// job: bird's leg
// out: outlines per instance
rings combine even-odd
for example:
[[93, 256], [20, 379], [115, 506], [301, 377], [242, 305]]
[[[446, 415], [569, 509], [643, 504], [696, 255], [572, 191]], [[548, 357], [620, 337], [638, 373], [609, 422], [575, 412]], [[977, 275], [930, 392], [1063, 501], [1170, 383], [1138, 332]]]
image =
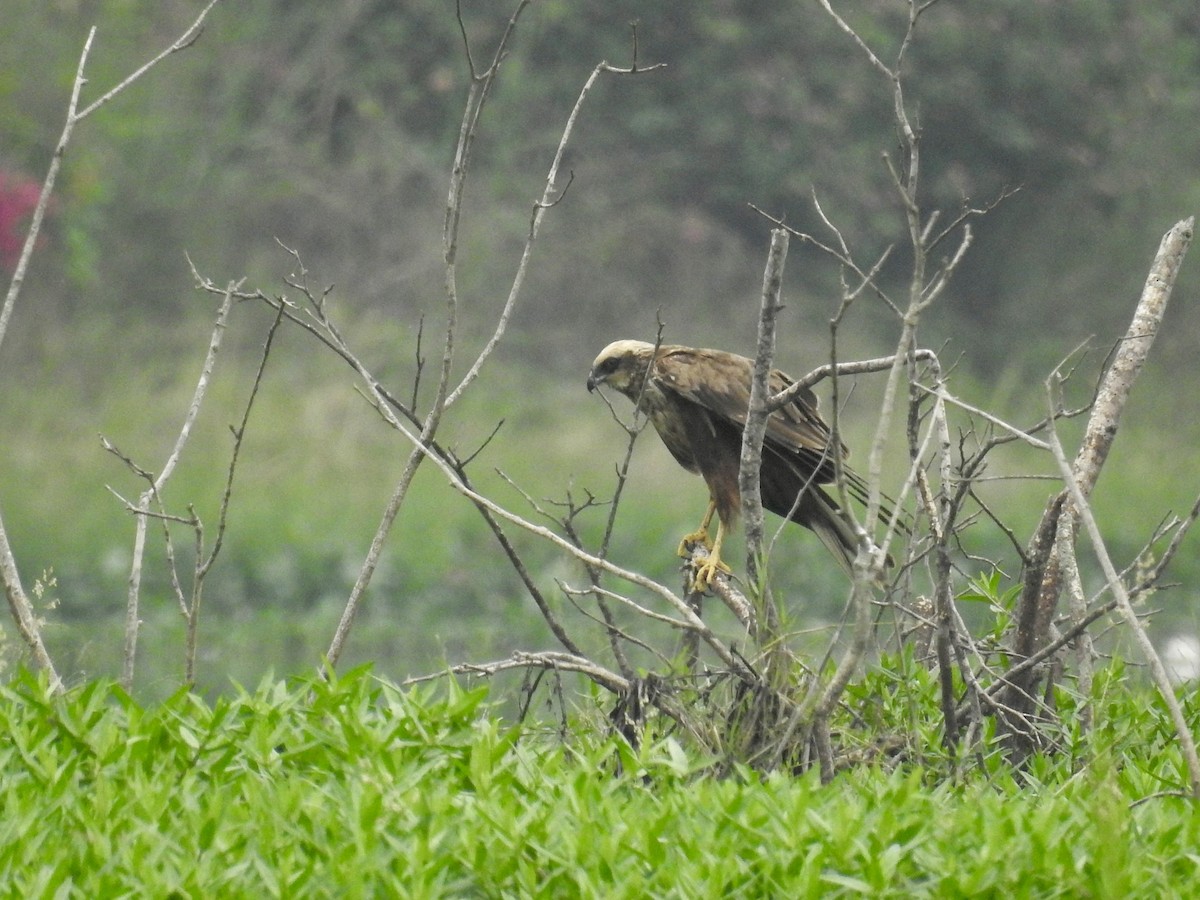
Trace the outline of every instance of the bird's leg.
[[732, 574], [732, 570], [720, 558], [720, 553], [725, 533], [725, 523], [719, 520], [716, 537], [709, 549], [708, 555], [697, 564], [692, 590], [703, 593], [708, 588], [719, 573]]
[[677, 551], [678, 556], [685, 559], [690, 558], [689, 544], [701, 543], [707, 548], [711, 549], [713, 545], [710, 540], [708, 533], [708, 528], [716, 509], [716, 501], [711, 498], [706, 513], [699, 528], [695, 531], [687, 534], [682, 538]]

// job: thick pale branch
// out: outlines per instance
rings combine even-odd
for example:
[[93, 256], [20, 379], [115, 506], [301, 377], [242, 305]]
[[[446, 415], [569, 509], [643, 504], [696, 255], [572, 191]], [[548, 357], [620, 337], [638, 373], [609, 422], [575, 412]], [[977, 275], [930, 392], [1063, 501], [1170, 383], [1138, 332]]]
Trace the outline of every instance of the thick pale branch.
[[1075, 479], [1085, 497], [1090, 495], [1118, 430], [1119, 419], [1133, 385], [1148, 355], [1161, 324], [1179, 270], [1192, 239], [1194, 217], [1179, 222], [1164, 235], [1150, 270], [1131, 323], [1102, 381], [1083, 441], [1074, 463]]
[[[1159, 329], [1177, 275], [1192, 236], [1193, 218], [1176, 223], [1163, 237], [1127, 332], [1103, 377], [1072, 470], [1072, 484], [1083, 498], [1089, 497], [1097, 481], [1119, 427], [1119, 419]], [[1077, 511], [1069, 496], [1065, 504], [1056, 503], [1049, 506], [1037, 531], [1035, 545], [1044, 548], [1044, 555], [1032, 553], [1015, 619], [1017, 627], [1014, 648], [1019, 657], [1029, 657], [1050, 641], [1050, 625], [1064, 585], [1069, 585], [1071, 562], [1062, 555], [1066, 549], [1073, 548]], [[1015, 688], [1028, 694], [1035, 674], [1031, 671], [1013, 681]], [[1056, 370], [1047, 382], [1053, 422], [1055, 389], [1060, 379]], [[1051, 441], [1042, 442], [1022, 433], [1022, 438], [1044, 449], [1054, 450], [1057, 439], [1051, 430]]]

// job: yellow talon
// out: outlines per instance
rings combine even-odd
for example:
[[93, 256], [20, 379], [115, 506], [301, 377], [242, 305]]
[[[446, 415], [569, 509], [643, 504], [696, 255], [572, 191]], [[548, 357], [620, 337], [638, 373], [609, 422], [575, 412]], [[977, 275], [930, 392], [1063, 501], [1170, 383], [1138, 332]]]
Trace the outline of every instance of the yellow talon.
[[698, 529], [686, 535], [682, 538], [677, 551], [678, 556], [685, 559], [690, 558], [691, 553], [688, 545], [701, 544], [711, 552], [714, 545], [709, 537], [708, 528], [716, 508], [715, 501], [710, 500], [708, 508], [701, 524]]
[[696, 572], [692, 587], [693, 592], [701, 593], [707, 590], [718, 574], [731, 575], [732, 571], [730, 567], [718, 559], [709, 556], [696, 565]]
[[706, 529], [701, 529], [685, 535], [682, 539], [677, 550], [677, 555], [682, 558], [687, 559], [691, 556], [691, 547], [695, 545], [700, 544], [711, 551], [712, 542]]
[[[706, 557], [696, 564], [692, 588], [694, 592], [701, 593], [707, 590], [719, 573], [727, 575], [732, 575], [732, 569], [720, 559], [720, 551], [724, 536], [724, 524], [719, 522], [716, 538], [709, 549]], [[706, 526], [709, 516], [706, 516]]]

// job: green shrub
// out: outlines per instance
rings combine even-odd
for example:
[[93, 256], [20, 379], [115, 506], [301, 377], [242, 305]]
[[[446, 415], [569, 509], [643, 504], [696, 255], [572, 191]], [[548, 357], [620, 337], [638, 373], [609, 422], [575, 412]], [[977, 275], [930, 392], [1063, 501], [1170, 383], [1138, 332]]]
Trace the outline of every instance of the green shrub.
[[58, 697], [28, 674], [0, 689], [0, 764], [5, 814], [0, 820], [0, 875], [14, 896], [498, 896], [728, 897], [733, 896], [1177, 896], [1199, 876], [1200, 823], [1191, 801], [1159, 792], [1180, 782], [1179, 761], [1165, 716], [1143, 691], [1116, 678], [1105, 689], [1104, 725], [1085, 760], [1062, 755], [1039, 759], [1023, 774], [1004, 769], [936, 779], [918, 764], [857, 766], [823, 787], [814, 775], [761, 777], [741, 767], [722, 780], [670, 736], [634, 750], [577, 723], [562, 734], [496, 719], [481, 688], [397, 689], [359, 668], [329, 684], [313, 679], [264, 683], [211, 700], [180, 691], [156, 706], [142, 706], [110, 682], [92, 681]]

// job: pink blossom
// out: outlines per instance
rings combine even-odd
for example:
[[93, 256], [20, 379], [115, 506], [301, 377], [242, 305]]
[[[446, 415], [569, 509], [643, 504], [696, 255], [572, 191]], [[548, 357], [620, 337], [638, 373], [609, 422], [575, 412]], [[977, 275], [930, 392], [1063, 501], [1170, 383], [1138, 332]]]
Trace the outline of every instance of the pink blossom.
[[40, 189], [38, 184], [26, 178], [0, 171], [0, 266], [10, 271], [16, 267], [26, 235], [28, 219], [37, 204]]

